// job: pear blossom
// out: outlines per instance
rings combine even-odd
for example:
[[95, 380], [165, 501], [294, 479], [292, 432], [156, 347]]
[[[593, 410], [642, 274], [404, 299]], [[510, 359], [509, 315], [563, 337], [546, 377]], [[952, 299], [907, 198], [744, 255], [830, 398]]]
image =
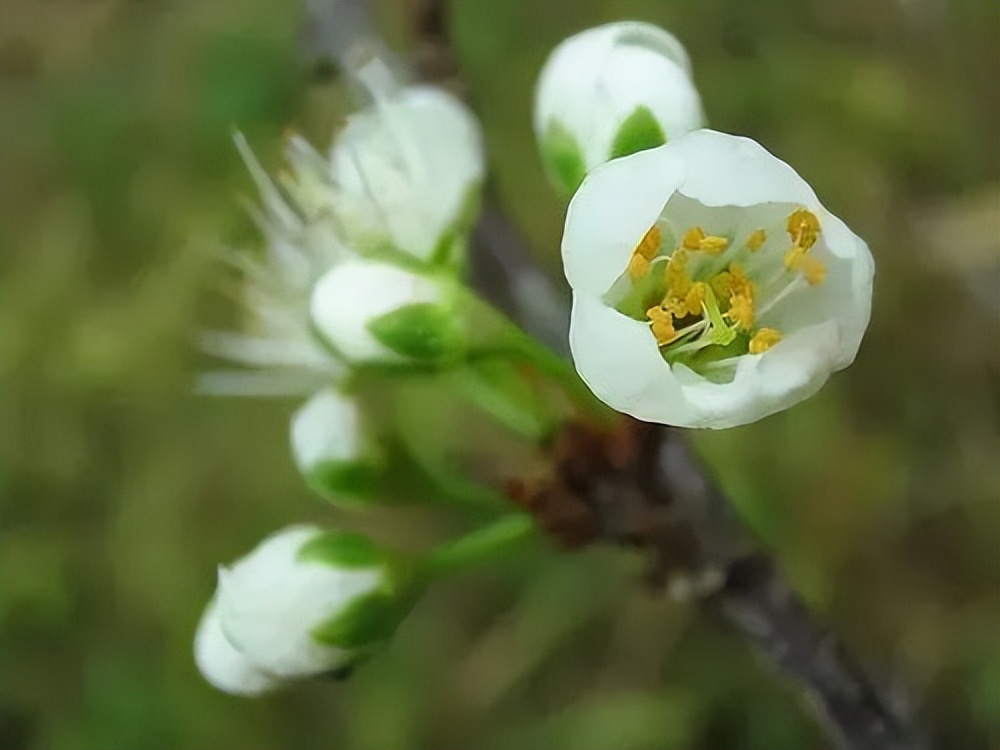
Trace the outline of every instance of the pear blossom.
[[703, 116], [699, 94], [692, 80], [689, 57], [681, 44], [671, 33], [648, 23], [625, 21], [594, 27], [566, 39], [551, 53], [540, 74], [535, 94], [534, 125], [544, 164], [559, 187], [571, 195], [588, 171], [609, 160], [659, 145], [702, 126]]
[[357, 534], [327, 532], [312, 526], [293, 526], [276, 533], [231, 567], [220, 567], [216, 594], [206, 611], [196, 638], [196, 660], [206, 679], [221, 689], [238, 694], [253, 695], [276, 686], [279, 681], [332, 671], [353, 665], [392, 632], [402, 613], [395, 574], [387, 559], [367, 538]]
[[329, 346], [353, 365], [378, 364], [385, 365], [438, 364], [456, 359], [465, 345], [461, 319], [456, 309], [457, 286], [451, 278], [408, 269], [392, 263], [357, 258], [337, 264], [318, 281], [313, 290], [310, 307], [314, 328]]
[[400, 251], [423, 262], [446, 264], [455, 260], [465, 234], [471, 229], [486, 167], [480, 127], [473, 113], [458, 99], [441, 88], [425, 85], [394, 88], [378, 59], [363, 67], [357, 74], [374, 99], [373, 105], [350, 116], [335, 140], [330, 154], [330, 178], [336, 211], [351, 243], [365, 252], [388, 249]]
[[874, 266], [867, 244], [820, 204], [812, 189], [793, 169], [750, 139], [702, 129], [659, 147], [607, 163], [590, 173], [569, 205], [562, 245], [565, 272], [573, 291], [570, 342], [576, 369], [595, 395], [611, 407], [643, 420], [680, 426], [722, 428], [753, 422], [814, 395], [832, 373], [852, 363], [869, 320]]
[[351, 503], [369, 496], [380, 469], [380, 459], [373, 436], [368, 431], [364, 412], [356, 399], [334, 387], [327, 387], [314, 394], [293, 416], [291, 422], [291, 445], [296, 464], [311, 486], [331, 501]]

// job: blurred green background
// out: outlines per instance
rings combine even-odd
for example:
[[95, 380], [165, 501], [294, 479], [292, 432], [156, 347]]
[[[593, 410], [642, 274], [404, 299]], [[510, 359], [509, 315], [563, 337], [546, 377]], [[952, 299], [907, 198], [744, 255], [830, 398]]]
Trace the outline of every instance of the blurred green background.
[[[190, 656], [193, 629], [214, 584], [214, 570], [281, 525], [307, 519], [356, 525], [312, 497], [294, 471], [285, 438], [292, 401], [219, 400], [192, 396], [193, 375], [210, 365], [193, 350], [197, 328], [234, 316], [221, 295], [217, 246], [260, 244], [238, 199], [253, 192], [230, 141], [237, 126], [275, 168], [281, 131], [293, 125], [322, 146], [349, 103], [337, 81], [307, 83], [295, 61], [300, 3], [280, 0], [3, 0], [0, 4], [0, 303], [2, 307], [2, 512], [0, 532], [0, 748], [62, 750], [283, 748], [590, 749], [673, 748], [792, 750], [823, 747], [802, 697], [776, 679], [742, 644], [683, 604], [649, 597], [638, 584], [636, 564], [604, 549], [565, 557], [540, 551], [436, 588], [417, 608], [389, 649], [345, 684], [313, 682], [255, 702], [226, 697], [201, 681]], [[658, 21], [686, 43], [712, 126], [752, 136], [795, 166], [829, 207], [869, 241], [878, 266], [872, 325], [857, 361], [811, 401], [753, 426], [697, 436], [697, 443], [753, 528], [770, 544], [803, 594], [866, 660], [909, 689], [942, 748], [996, 748], [1000, 739], [1000, 500], [998, 496], [998, 282], [1000, 222], [999, 4], [991, 0], [454, 0], [451, 28], [471, 100], [483, 120], [498, 192], [544, 264], [557, 275], [561, 207], [542, 178], [530, 129], [530, 90], [547, 51], [570, 32], [623, 16]], [[385, 34], [404, 54], [414, 46], [409, 0], [386, 0], [375, 7]], [[383, 513], [362, 522], [384, 538], [408, 541], [429, 533], [427, 516]]]

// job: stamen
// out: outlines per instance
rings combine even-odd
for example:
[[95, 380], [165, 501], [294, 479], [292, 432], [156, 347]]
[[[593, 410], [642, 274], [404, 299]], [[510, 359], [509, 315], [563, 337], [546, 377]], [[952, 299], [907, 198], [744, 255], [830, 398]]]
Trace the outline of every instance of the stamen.
[[659, 346], [666, 345], [677, 338], [677, 333], [673, 325], [673, 319], [670, 313], [665, 310], [660, 306], [655, 306], [648, 309], [646, 313], [651, 322], [650, 328]]
[[753, 283], [740, 264], [734, 262], [729, 265], [729, 270], [731, 282], [730, 293], [744, 296], [752, 301], [755, 295]]
[[702, 251], [712, 255], [717, 255], [724, 251], [729, 245], [729, 241], [724, 237], [713, 235], [707, 235], [704, 229], [698, 225], [687, 230], [682, 238], [681, 245], [685, 249], [693, 251]]
[[794, 244], [804, 250], [811, 248], [815, 243], [820, 232], [820, 224], [817, 216], [806, 208], [798, 209], [788, 216], [787, 225], [788, 232]]
[[648, 273], [650, 266], [650, 262], [636, 251], [630, 258], [626, 269], [630, 280], [634, 282], [643, 277]]
[[782, 340], [782, 335], [778, 330], [764, 327], [758, 330], [751, 339], [749, 345], [749, 354], [760, 354], [771, 348]]
[[791, 248], [784, 256], [784, 266], [787, 271], [794, 272], [801, 270], [807, 250], [797, 245]]
[[699, 250], [701, 241], [706, 237], [706, 232], [700, 227], [696, 226], [687, 230], [683, 236], [681, 245], [688, 250]]
[[732, 274], [728, 271], [722, 271], [709, 280], [709, 284], [716, 296], [724, 299], [729, 297], [731, 293], [733, 285], [733, 281]]
[[803, 259], [802, 270], [803, 276], [811, 286], [815, 286], [823, 282], [827, 271], [826, 266], [812, 255], [808, 255]]
[[747, 331], [751, 330], [753, 326], [755, 317], [754, 310], [754, 305], [752, 299], [742, 294], [733, 294], [730, 298], [730, 309], [723, 315], [738, 325], [740, 329]]
[[668, 294], [682, 299], [691, 288], [692, 282], [687, 272], [688, 252], [683, 248], [677, 248], [670, 257], [664, 272], [664, 282], [668, 290]]
[[707, 236], [700, 240], [698, 249], [712, 255], [718, 255], [727, 249], [729, 245], [729, 240], [723, 237], [711, 235]]
[[649, 272], [650, 262], [658, 253], [662, 242], [662, 233], [658, 226], [654, 224], [643, 236], [634, 250], [627, 267], [629, 278], [634, 281], [644, 276]]
[[746, 246], [752, 253], [757, 251], [766, 243], [766, 233], [764, 229], [758, 228], [751, 233], [746, 242]]
[[706, 297], [707, 289], [707, 285], [703, 282], [695, 282], [690, 289], [684, 299], [687, 314], [692, 315], [700, 315], [702, 310], [702, 306]]

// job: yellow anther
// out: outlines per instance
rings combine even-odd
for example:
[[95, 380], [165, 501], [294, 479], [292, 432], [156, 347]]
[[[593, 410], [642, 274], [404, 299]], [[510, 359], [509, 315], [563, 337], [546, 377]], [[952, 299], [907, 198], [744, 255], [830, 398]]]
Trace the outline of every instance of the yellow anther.
[[689, 250], [699, 250], [701, 241], [706, 238], [706, 233], [701, 227], [696, 226], [687, 230], [683, 236], [681, 244], [685, 248]]
[[781, 333], [776, 329], [764, 327], [758, 330], [751, 339], [749, 343], [749, 354], [760, 354], [766, 351], [781, 341], [782, 337]]
[[730, 308], [723, 316], [734, 322], [743, 330], [750, 330], [753, 326], [755, 317], [754, 310], [754, 305], [752, 299], [741, 294], [733, 294], [730, 299]]
[[705, 300], [707, 292], [707, 285], [703, 282], [695, 282], [685, 296], [684, 303], [688, 315], [700, 315], [702, 311], [702, 306]]
[[747, 248], [752, 252], [756, 252], [765, 244], [767, 237], [764, 229], [758, 228], [751, 233], [746, 242]]
[[820, 232], [820, 223], [815, 214], [803, 207], [791, 213], [787, 220], [787, 230], [794, 244], [806, 251], [814, 245]]
[[648, 260], [652, 260], [659, 251], [662, 239], [662, 235], [661, 231], [657, 225], [653, 225], [644, 235], [633, 252]]
[[808, 255], [803, 259], [802, 268], [802, 273], [804, 278], [810, 285], [815, 286], [823, 282], [827, 271], [826, 266], [812, 255]]
[[634, 250], [626, 269], [630, 280], [635, 281], [647, 274], [650, 267], [650, 261], [656, 256], [659, 251], [662, 238], [661, 231], [658, 226], [653, 225], [643, 236]]
[[660, 306], [656, 306], [647, 310], [647, 316], [651, 322], [651, 330], [659, 346], [661, 346], [669, 343], [675, 339], [677, 334], [673, 324], [673, 319], [670, 313], [665, 310]]
[[797, 272], [802, 268], [806, 253], [806, 250], [801, 247], [796, 245], [791, 248], [784, 256], [784, 266], [787, 271], [792, 272]]
[[708, 283], [717, 297], [727, 299], [731, 294], [733, 282], [732, 274], [728, 271], [722, 271], [710, 279]]
[[688, 257], [687, 250], [678, 247], [669, 258], [664, 273], [664, 281], [669, 295], [683, 298], [691, 288], [692, 282], [686, 270]]
[[701, 239], [698, 245], [698, 249], [710, 254], [715, 255], [719, 254], [728, 248], [729, 242], [726, 238], [719, 236], [711, 235]]
[[730, 296], [735, 295], [744, 296], [752, 301], [755, 297], [753, 283], [742, 267], [742, 266], [735, 262], [730, 264], [729, 268], [730, 280], [730, 288], [729, 292]]
[[630, 257], [626, 270], [630, 280], [635, 281], [643, 277], [649, 272], [650, 262], [637, 251]]
[[662, 300], [661, 307], [675, 318], [680, 319], [688, 316], [688, 309], [686, 300], [672, 295], [669, 295]]

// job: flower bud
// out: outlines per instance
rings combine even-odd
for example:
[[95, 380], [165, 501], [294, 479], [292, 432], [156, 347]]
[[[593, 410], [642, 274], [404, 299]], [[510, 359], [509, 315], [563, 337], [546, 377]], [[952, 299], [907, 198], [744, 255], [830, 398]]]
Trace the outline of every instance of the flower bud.
[[356, 365], [369, 364], [435, 366], [458, 361], [466, 348], [466, 338], [463, 322], [457, 310], [455, 285], [443, 278], [412, 271], [390, 263], [362, 260], [352, 260], [338, 264], [325, 274], [315, 286], [311, 300], [311, 314], [314, 327], [327, 343], [348, 361]]
[[294, 459], [299, 469], [312, 488], [331, 501], [361, 501], [372, 493], [379, 471], [379, 459], [372, 436], [367, 433], [363, 412], [356, 400], [334, 388], [326, 388], [313, 395], [293, 416], [291, 422], [291, 442]]
[[535, 95], [534, 125], [543, 161], [555, 184], [568, 195], [573, 193], [589, 171], [606, 161], [659, 145], [702, 126], [703, 117], [700, 99], [690, 74], [690, 63], [684, 48], [673, 35], [651, 24], [636, 22], [617, 22], [586, 30], [565, 40], [551, 53], [540, 74]]
[[358, 74], [370, 89], [375, 101], [372, 106], [352, 116], [334, 143], [331, 155], [331, 176], [337, 192], [337, 212], [351, 243], [363, 252], [388, 248], [403, 252], [427, 263], [448, 263], [454, 260], [458, 240], [472, 227], [484, 173], [484, 157], [479, 124], [464, 103], [442, 89], [429, 86], [416, 86], [386, 91], [384, 82], [363, 70]]
[[195, 638], [195, 660], [199, 670], [207, 681], [219, 690], [230, 694], [242, 696], [254, 696], [268, 691], [278, 686], [275, 679], [258, 668], [233, 646], [223, 631], [220, 619], [217, 601], [214, 597], [207, 607], [199, 624]]
[[[406, 609], [406, 597], [401, 596], [397, 571], [367, 537], [358, 534], [326, 532], [314, 527], [300, 526], [286, 528], [263, 541], [255, 550], [229, 568], [220, 567], [216, 603], [210, 606], [199, 635], [199, 664], [209, 680], [226, 691], [252, 694], [271, 686], [261, 676], [276, 679], [300, 677], [341, 669], [355, 663], [391, 635]], [[218, 627], [212, 610], [217, 605]]]

